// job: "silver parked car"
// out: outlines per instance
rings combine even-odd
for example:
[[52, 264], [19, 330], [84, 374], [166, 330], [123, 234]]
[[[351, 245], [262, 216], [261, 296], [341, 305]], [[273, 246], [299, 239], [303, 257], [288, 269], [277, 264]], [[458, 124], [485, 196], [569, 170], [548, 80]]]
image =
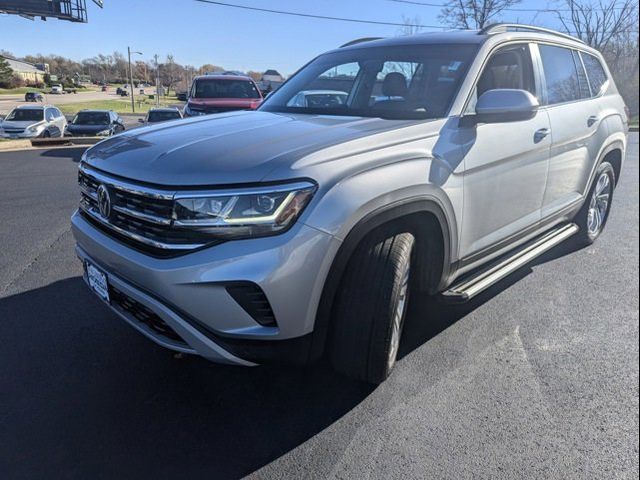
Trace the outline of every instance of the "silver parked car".
[[0, 124], [0, 137], [13, 139], [42, 137], [46, 138], [51, 137], [59, 137], [63, 135], [67, 124], [65, 116], [61, 113], [59, 109], [51, 105], [22, 105], [13, 109], [4, 119]]
[[[407, 308], [415, 294], [439, 295], [448, 302], [465, 302], [534, 258], [570, 237], [581, 245], [593, 242], [605, 227], [625, 153], [628, 123], [625, 107], [600, 53], [575, 38], [534, 27], [500, 24], [477, 31], [454, 32], [355, 42], [315, 58], [266, 100], [257, 112], [233, 112], [128, 132], [93, 146], [82, 158], [78, 175], [83, 198], [71, 222], [88, 286], [120, 316], [159, 345], [224, 363], [250, 365], [281, 361], [305, 363], [326, 355], [338, 372], [373, 383], [386, 379], [395, 363]], [[311, 90], [346, 92], [344, 101], [298, 105], [291, 99]]]

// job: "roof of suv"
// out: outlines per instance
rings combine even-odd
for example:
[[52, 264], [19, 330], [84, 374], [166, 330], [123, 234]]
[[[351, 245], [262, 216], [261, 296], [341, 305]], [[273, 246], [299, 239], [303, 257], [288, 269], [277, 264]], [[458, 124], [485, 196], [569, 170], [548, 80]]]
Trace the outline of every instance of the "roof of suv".
[[210, 74], [208, 75], [202, 75], [198, 76], [193, 80], [235, 80], [254, 81], [248, 76], [239, 75], [221, 74]]
[[47, 104], [43, 105], [19, 105], [14, 108], [16, 109], [42, 109], [46, 108], [55, 107], [52, 105]]
[[456, 30], [452, 31], [423, 33], [409, 36], [402, 36], [387, 38], [367, 38], [350, 42], [337, 50], [364, 48], [370, 48], [392, 46], [421, 45], [467, 44], [475, 44], [479, 45], [493, 39], [497, 41], [505, 39], [512, 39], [543, 40], [563, 43], [588, 50], [594, 50], [579, 39], [562, 33], [526, 25], [496, 24], [481, 30]]

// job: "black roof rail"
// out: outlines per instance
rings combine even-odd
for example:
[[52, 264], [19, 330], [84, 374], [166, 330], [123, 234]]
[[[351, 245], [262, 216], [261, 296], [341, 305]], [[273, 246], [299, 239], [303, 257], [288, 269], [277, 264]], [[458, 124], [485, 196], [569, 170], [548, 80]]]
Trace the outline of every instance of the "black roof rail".
[[477, 33], [481, 35], [489, 35], [498, 33], [502, 33], [510, 31], [526, 31], [550, 34], [556, 36], [581, 43], [586, 44], [584, 41], [576, 37], [550, 29], [530, 25], [510, 23], [495, 23], [485, 27]]
[[362, 37], [364, 38], [359, 38], [348, 42], [340, 46], [339, 48], [342, 48], [354, 45], [361, 43], [382, 39], [384, 37]]

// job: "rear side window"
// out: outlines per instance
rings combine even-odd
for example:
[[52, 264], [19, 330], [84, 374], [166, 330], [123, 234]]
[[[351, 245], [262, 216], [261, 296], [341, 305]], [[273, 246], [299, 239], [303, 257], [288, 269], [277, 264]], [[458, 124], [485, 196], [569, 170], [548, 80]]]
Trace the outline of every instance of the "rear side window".
[[581, 53], [582, 59], [589, 79], [593, 96], [596, 96], [600, 94], [604, 88], [608, 78], [603, 66], [598, 58], [592, 55], [582, 52]]
[[579, 92], [580, 98], [591, 98], [591, 93], [588, 80], [587, 79], [587, 75], [584, 68], [578, 52], [574, 50], [572, 52], [578, 75], [579, 87]]
[[548, 104], [555, 104], [577, 100], [582, 97], [581, 92], [578, 71], [574, 58], [572, 50], [560, 47], [548, 45], [539, 45], [546, 81]]

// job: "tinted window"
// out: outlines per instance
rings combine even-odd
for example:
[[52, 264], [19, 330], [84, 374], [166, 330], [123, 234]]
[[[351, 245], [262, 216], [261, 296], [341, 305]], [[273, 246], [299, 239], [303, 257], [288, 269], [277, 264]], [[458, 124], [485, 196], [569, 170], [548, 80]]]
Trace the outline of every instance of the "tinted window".
[[[316, 114], [412, 119], [437, 118], [445, 116], [473, 57], [477, 49], [476, 45], [406, 45], [389, 47], [343, 49], [320, 56], [311, 62], [268, 98], [260, 110]], [[316, 95], [319, 101], [302, 101], [303, 96], [311, 98]]]
[[599, 95], [608, 79], [607, 75], [600, 61], [597, 57], [583, 52], [581, 52], [582, 59], [587, 72], [593, 96]]
[[44, 117], [44, 109], [14, 109], [4, 120], [11, 121], [42, 121]]
[[195, 82], [192, 96], [195, 98], [242, 98], [259, 99], [260, 95], [254, 83], [250, 81], [244, 80], [218, 79], [200, 79]]
[[467, 108], [467, 112], [471, 113], [475, 110], [475, 106], [478, 98], [484, 93], [489, 90], [496, 89], [519, 89], [528, 91], [537, 97], [537, 95], [531, 57], [528, 45], [516, 45], [502, 48], [493, 54], [486, 65], [476, 87], [476, 94], [472, 99]]
[[155, 122], [159, 122], [177, 119], [181, 118], [179, 112], [175, 111], [153, 111], [149, 112], [147, 121], [152, 123]]
[[580, 98], [589, 98], [591, 95], [589, 84], [586, 73], [582, 64], [579, 53], [576, 51], [572, 51], [577, 71], [578, 76], [579, 88], [579, 92]]
[[578, 73], [572, 51], [565, 48], [547, 45], [539, 45], [547, 88], [548, 103], [553, 104], [566, 102], [576, 100], [580, 98], [580, 83]]
[[73, 120], [72, 123], [75, 125], [106, 125], [110, 124], [110, 115], [105, 112], [79, 112]]
[[47, 109], [45, 114], [45, 118], [47, 121], [51, 121], [55, 119], [55, 115], [52, 109]]

